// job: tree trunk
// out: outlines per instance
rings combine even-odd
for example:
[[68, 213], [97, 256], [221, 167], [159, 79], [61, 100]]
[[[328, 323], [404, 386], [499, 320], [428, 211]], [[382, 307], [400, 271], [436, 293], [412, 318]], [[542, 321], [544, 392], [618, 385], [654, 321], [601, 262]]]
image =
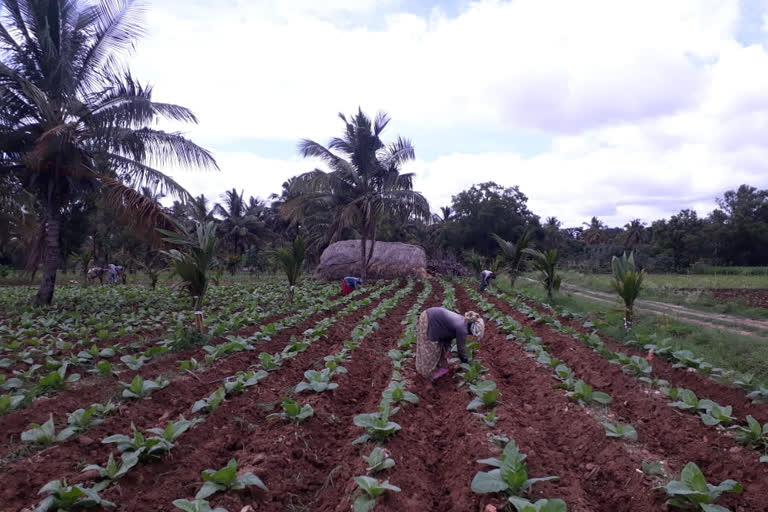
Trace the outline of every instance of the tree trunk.
[[630, 306], [626, 306], [625, 309], [625, 315], [624, 326], [626, 331], [630, 331], [632, 329], [633, 317], [633, 308]]
[[43, 266], [43, 275], [41, 284], [37, 294], [34, 300], [35, 304], [49, 304], [52, 302], [57, 274], [57, 269], [59, 261], [59, 240], [61, 224], [61, 217], [56, 206], [51, 206], [47, 216], [45, 229], [46, 237], [46, 251]]
[[361, 249], [360, 272], [360, 278], [364, 281], [366, 280], [367, 268], [366, 247], [366, 243], [367, 239], [365, 229], [361, 235]]
[[513, 289], [517, 278], [518, 276], [518, 271], [513, 269], [510, 273], [510, 289]]

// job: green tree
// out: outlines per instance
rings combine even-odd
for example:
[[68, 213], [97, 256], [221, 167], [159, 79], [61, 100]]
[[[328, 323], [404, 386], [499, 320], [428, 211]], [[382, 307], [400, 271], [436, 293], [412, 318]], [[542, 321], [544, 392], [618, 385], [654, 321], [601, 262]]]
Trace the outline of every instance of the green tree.
[[561, 277], [557, 271], [558, 251], [553, 249], [542, 252], [531, 248], [523, 249], [524, 253], [532, 257], [532, 265], [535, 270], [539, 271], [541, 282], [547, 292], [548, 299], [552, 301], [553, 295], [553, 291], [559, 290], [561, 283]]
[[301, 237], [297, 237], [293, 242], [290, 248], [277, 248], [276, 253], [277, 257], [286, 276], [289, 286], [289, 300], [293, 304], [295, 289], [303, 270], [304, 261], [306, 253], [306, 245], [304, 241]]
[[606, 241], [606, 235], [605, 231], [607, 228], [606, 224], [601, 220], [593, 216], [589, 223], [583, 223], [586, 228], [583, 233], [583, 240], [590, 245], [600, 244]]
[[634, 253], [630, 253], [628, 258], [625, 252], [621, 258], [613, 256], [611, 265], [612, 267], [613, 280], [612, 285], [624, 303], [625, 307], [624, 326], [626, 330], [631, 330], [634, 316], [634, 304], [641, 290], [643, 281], [645, 276], [645, 271], [636, 269], [634, 258]]
[[520, 267], [524, 254], [524, 250], [530, 246], [532, 241], [532, 230], [526, 229], [520, 236], [515, 243], [510, 242], [493, 233], [492, 235], [501, 249], [504, 262], [504, 269], [510, 274], [510, 287], [513, 288], [520, 271]]
[[283, 215], [295, 222], [312, 222], [313, 218], [319, 220], [318, 224], [323, 232], [314, 236], [325, 234], [324, 240], [328, 242], [338, 240], [350, 229], [355, 230], [360, 238], [360, 275], [365, 280], [377, 238], [377, 226], [385, 213], [402, 212], [425, 219], [429, 217], [429, 206], [425, 198], [413, 189], [413, 174], [400, 172], [402, 164], [414, 158], [414, 150], [409, 140], [400, 137], [393, 143], [385, 145], [380, 136], [390, 121], [388, 114], [379, 113], [373, 122], [360, 110], [348, 120], [343, 114], [338, 114], [345, 126], [343, 137], [331, 139], [327, 147], [306, 138], [299, 143], [301, 156], [321, 158], [330, 168], [330, 173], [317, 169], [295, 177], [292, 186], [292, 197], [282, 205]]
[[671, 256], [675, 270], [680, 271], [687, 268], [699, 258], [702, 253], [703, 241], [702, 235], [703, 222], [694, 210], [685, 209], [670, 217], [668, 221], [664, 219], [652, 222], [653, 243], [655, 246]]
[[42, 282], [36, 297], [37, 303], [50, 303], [53, 297], [60, 254], [59, 248], [64, 212], [70, 202], [94, 191], [112, 197], [111, 202], [132, 212], [131, 219], [153, 223], [162, 211], [134, 189], [145, 185], [185, 200], [190, 196], [179, 184], [152, 166], [175, 162], [185, 166], [217, 167], [211, 155], [182, 136], [150, 128], [160, 118], [196, 123], [196, 117], [187, 109], [176, 105], [152, 102], [152, 87], [140, 85], [121, 64], [121, 57], [130, 50], [143, 31], [142, 11], [137, 2], [106, 0], [96, 5], [78, 0], [5, 0], [0, 35], [3, 57], [0, 67], [0, 88], [2, 95], [0, 114], [0, 174], [11, 175], [36, 196], [43, 216], [46, 247]]
[[625, 230], [623, 235], [625, 248], [631, 249], [646, 241], [646, 233], [645, 224], [639, 219], [633, 219], [623, 227]]
[[[222, 240], [229, 245], [229, 249], [236, 255], [241, 256], [249, 246], [258, 240], [257, 232], [261, 227], [261, 223], [253, 211], [259, 205], [253, 203], [249, 206], [243, 199], [243, 190], [239, 194], [234, 188], [221, 195], [222, 202], [215, 205], [213, 211], [223, 219], [220, 231]], [[251, 198], [252, 203], [255, 198]]]

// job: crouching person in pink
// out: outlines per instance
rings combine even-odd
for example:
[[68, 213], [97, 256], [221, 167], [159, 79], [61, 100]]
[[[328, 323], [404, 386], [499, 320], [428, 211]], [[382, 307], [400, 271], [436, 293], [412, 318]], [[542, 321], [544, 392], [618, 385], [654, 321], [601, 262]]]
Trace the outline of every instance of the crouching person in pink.
[[448, 354], [451, 348], [452, 340], [456, 340], [459, 359], [464, 363], [469, 362], [466, 355], [465, 340], [467, 335], [471, 335], [480, 340], [484, 333], [484, 322], [478, 313], [470, 311], [463, 316], [459, 314], [442, 307], [432, 307], [422, 312], [419, 318], [417, 331], [416, 366], [418, 373], [427, 379], [437, 379], [448, 373]]

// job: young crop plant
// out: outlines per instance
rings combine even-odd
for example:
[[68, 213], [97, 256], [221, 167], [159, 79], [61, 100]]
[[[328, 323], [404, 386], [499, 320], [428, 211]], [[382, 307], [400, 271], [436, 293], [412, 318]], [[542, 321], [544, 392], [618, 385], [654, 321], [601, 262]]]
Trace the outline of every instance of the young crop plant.
[[149, 396], [154, 391], [158, 389], [163, 389], [169, 385], [169, 381], [161, 377], [155, 380], [144, 380], [140, 375], [136, 375], [130, 383], [119, 382], [119, 384], [123, 389], [122, 396], [125, 398], [144, 398]]
[[459, 367], [463, 371], [457, 375], [463, 380], [459, 384], [460, 388], [462, 386], [476, 383], [484, 373], [488, 371], [488, 368], [484, 367], [481, 363], [476, 360], [473, 360], [469, 363], [461, 363]]
[[649, 362], [644, 357], [636, 356], [631, 356], [626, 363], [622, 363], [624, 368], [623, 368], [625, 372], [635, 377], [643, 377], [647, 378], [651, 374], [653, 370]]
[[318, 393], [329, 390], [333, 390], [337, 388], [339, 384], [330, 382], [333, 375], [330, 369], [326, 368], [321, 371], [312, 370], [308, 370], [304, 372], [305, 381], [300, 382], [295, 388], [295, 392], [298, 393], [308, 390]]
[[498, 402], [499, 392], [496, 388], [496, 382], [489, 380], [482, 380], [475, 384], [471, 384], [469, 387], [475, 397], [467, 406], [467, 410], [473, 411], [484, 407], [487, 408], [495, 406]]
[[497, 468], [487, 472], [478, 472], [474, 477], [471, 484], [472, 491], [476, 493], [492, 493], [503, 492], [510, 496], [522, 496], [536, 482], [559, 480], [557, 476], [551, 476], [535, 478], [528, 478], [528, 472], [525, 460], [527, 456], [521, 453], [512, 439], [504, 448], [501, 459], [493, 458], [477, 460], [478, 463], [485, 464]]
[[566, 393], [568, 397], [585, 404], [592, 405], [598, 404], [605, 405], [611, 402], [612, 398], [606, 393], [593, 390], [592, 386], [588, 385], [582, 380], [577, 380], [574, 384], [573, 390]]
[[638, 437], [636, 429], [632, 425], [626, 424], [614, 424], [606, 422], [602, 424], [605, 428], [606, 436], [612, 438], [627, 439], [633, 441], [637, 441]]
[[173, 443], [163, 437], [157, 436], [147, 437], [138, 431], [132, 422], [131, 427], [133, 433], [133, 437], [120, 434], [110, 436], [102, 440], [102, 444], [116, 444], [118, 450], [122, 453], [135, 453], [139, 460], [144, 461], [154, 456], [159, 456], [163, 453], [170, 451], [173, 447]]
[[367, 476], [357, 476], [353, 479], [363, 493], [355, 500], [353, 507], [354, 512], [368, 512], [375, 509], [376, 499], [387, 491], [400, 492], [400, 488], [391, 484], [387, 480], [381, 481], [375, 478]]
[[268, 492], [268, 489], [261, 479], [252, 473], [248, 472], [238, 476], [236, 459], [232, 458], [224, 468], [218, 470], [208, 469], [204, 470], [201, 475], [204, 483], [195, 496], [195, 499], [204, 499], [220, 491], [233, 490], [240, 490], [254, 486]]
[[63, 363], [59, 368], [40, 378], [39, 382], [35, 389], [37, 393], [43, 393], [51, 391], [66, 389], [68, 383], [77, 382], [80, 378], [80, 374], [74, 373], [66, 377], [66, 371], [69, 363]]
[[730, 425], [735, 419], [732, 415], [732, 406], [722, 406], [710, 400], [703, 399], [698, 402], [699, 414], [703, 422], [704, 423], [709, 426], [722, 425]]
[[481, 413], [471, 413], [474, 415], [482, 419], [482, 420], [487, 426], [492, 428], [495, 427], [499, 419], [496, 414], [496, 410], [494, 409], [485, 414]]
[[178, 420], [171, 422], [164, 428], [151, 428], [146, 431], [153, 434], [159, 438], [169, 442], [173, 442], [184, 433], [191, 428], [204, 421], [202, 418], [198, 418], [191, 420], [187, 420], [181, 415]]
[[258, 356], [261, 366], [264, 370], [269, 371], [273, 371], [278, 369], [282, 366], [283, 358], [278, 354], [270, 354], [266, 352], [261, 352]]
[[177, 499], [172, 502], [175, 507], [185, 512], [228, 512], [228, 510], [220, 507], [212, 508], [209, 502], [203, 499], [188, 500], [186, 499]]
[[141, 368], [146, 362], [150, 360], [149, 358], [142, 354], [138, 356], [131, 354], [125, 355], [120, 358], [120, 361], [126, 365], [130, 370], [135, 371]]
[[104, 507], [115, 507], [114, 503], [103, 499], [99, 496], [99, 492], [104, 489], [104, 484], [98, 484], [90, 489], [79, 485], [68, 486], [66, 481], [58, 480], [53, 480], [42, 487], [38, 493], [49, 495], [36, 507], [35, 512], [57, 512], [63, 510], [71, 510], [83, 508]]
[[357, 415], [353, 418], [353, 422], [356, 426], [364, 428], [368, 432], [355, 440], [353, 444], [365, 443], [370, 440], [381, 441], [385, 441], [401, 429], [400, 425], [394, 422], [390, 421], [390, 417], [400, 410], [399, 408], [391, 409], [389, 403], [386, 401], [379, 406], [379, 411], [374, 413], [366, 413]]
[[567, 505], [562, 499], [540, 499], [535, 502], [531, 502], [526, 499], [513, 496], [508, 498], [509, 503], [513, 505], [518, 512], [567, 512]]
[[270, 417], [280, 417], [288, 421], [292, 421], [296, 423], [299, 423], [313, 416], [314, 412], [312, 406], [309, 404], [301, 405], [294, 400], [288, 397], [283, 397], [281, 406], [284, 412], [280, 413], [274, 413], [267, 416]]
[[366, 472], [373, 474], [391, 468], [395, 466], [395, 461], [390, 456], [389, 451], [377, 446], [371, 452], [368, 456], [363, 456], [363, 458], [367, 464]]
[[94, 464], [86, 466], [82, 471], [85, 472], [95, 471], [102, 478], [112, 481], [119, 479], [123, 476], [139, 462], [139, 454], [136, 452], [129, 452], [122, 454], [119, 466], [115, 461], [114, 456], [110, 454], [107, 464], [103, 467]]
[[269, 374], [265, 371], [261, 370], [257, 372], [252, 371], [244, 372], [238, 372], [233, 376], [226, 379], [223, 384], [226, 396], [241, 394], [246, 389], [255, 385]]
[[759, 450], [768, 451], [768, 423], [761, 426], [759, 422], [749, 414], [746, 419], [747, 421], [747, 426], [736, 426], [732, 427], [735, 431], [735, 438], [740, 443]]
[[19, 408], [27, 401], [26, 395], [22, 394], [13, 395], [11, 394], [4, 394], [0, 396], [0, 416]]
[[54, 422], [52, 413], [49, 418], [43, 425], [32, 424], [30, 429], [21, 433], [21, 440], [26, 443], [41, 446], [46, 446], [56, 442], [65, 440], [74, 435], [73, 429], [63, 429], [60, 433], [56, 434]]
[[699, 408], [699, 400], [693, 391], [683, 388], [671, 388], [668, 392], [669, 397], [676, 401], [667, 404], [671, 407], [674, 407], [683, 410], [695, 410]]
[[110, 402], [106, 404], [94, 404], [87, 409], [78, 409], [69, 414], [67, 419], [68, 427], [62, 431], [61, 435], [68, 433], [66, 437], [83, 432], [92, 426], [97, 425], [103, 422], [103, 417], [111, 413], [116, 409], [115, 405]]
[[193, 404], [192, 411], [194, 413], [203, 410], [208, 413], [215, 411], [223, 402], [226, 396], [225, 388], [220, 386], [212, 394], [205, 398], [197, 401]]
[[713, 503], [724, 493], [741, 493], [743, 489], [740, 483], [730, 479], [723, 481], [717, 486], [709, 484], [698, 466], [692, 462], [688, 462], [682, 472], [680, 481], [672, 480], [666, 486], [658, 488], [664, 490], [668, 497], [667, 504], [677, 508], [701, 510], [705, 512], [729, 512], [730, 509]]
[[415, 394], [406, 390], [401, 382], [395, 381], [391, 381], [386, 389], [382, 393], [383, 399], [397, 405], [400, 404], [404, 405], [409, 403], [416, 404], [419, 400]]

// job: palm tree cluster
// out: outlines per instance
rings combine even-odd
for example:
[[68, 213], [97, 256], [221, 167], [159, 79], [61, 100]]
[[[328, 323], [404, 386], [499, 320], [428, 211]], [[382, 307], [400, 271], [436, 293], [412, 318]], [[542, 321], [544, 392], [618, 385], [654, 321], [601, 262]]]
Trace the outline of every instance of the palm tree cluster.
[[43, 254], [43, 279], [36, 297], [37, 302], [50, 303], [53, 297], [60, 252], [60, 237], [68, 219], [65, 213], [72, 204], [94, 195], [108, 198], [110, 205], [126, 214], [126, 220], [138, 225], [153, 227], [162, 219], [158, 204], [138, 191], [142, 186], [187, 202], [192, 198], [184, 188], [156, 167], [167, 164], [177, 164], [185, 167], [218, 168], [210, 153], [178, 133], [167, 132], [152, 127], [159, 119], [196, 123], [197, 119], [191, 111], [181, 106], [153, 101], [151, 87], [142, 84], [120, 64], [120, 57], [129, 52], [144, 30], [143, 9], [133, 0], [104, 0], [97, 4], [78, 0], [4, 0], [0, 28], [0, 175], [33, 196], [40, 216]]

